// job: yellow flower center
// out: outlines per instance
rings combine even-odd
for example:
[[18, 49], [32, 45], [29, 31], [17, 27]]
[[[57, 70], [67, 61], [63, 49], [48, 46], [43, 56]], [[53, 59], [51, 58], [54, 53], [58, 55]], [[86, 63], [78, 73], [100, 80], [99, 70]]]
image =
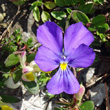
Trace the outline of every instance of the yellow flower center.
[[67, 66], [67, 63], [63, 62], [64, 63], [60, 63], [60, 66], [61, 70], [66, 70]]
[[12, 108], [6, 105], [2, 105], [4, 106], [1, 106], [1, 110], [14, 110]]
[[35, 81], [35, 78], [32, 72], [28, 72], [30, 73], [25, 74], [25, 76], [28, 80], [33, 81]]

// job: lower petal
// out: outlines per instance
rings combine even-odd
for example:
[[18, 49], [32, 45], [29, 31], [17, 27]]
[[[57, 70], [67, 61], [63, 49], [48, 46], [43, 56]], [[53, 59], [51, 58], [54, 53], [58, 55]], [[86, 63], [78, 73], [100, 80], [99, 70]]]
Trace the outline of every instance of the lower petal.
[[68, 94], [73, 94], [78, 92], [80, 87], [80, 86], [77, 80], [69, 68], [68, 66], [67, 69], [64, 71], [60, 69], [62, 68], [59, 68], [59, 70], [57, 72], [51, 79], [48, 83], [47, 86], [48, 92], [52, 94], [59, 94], [63, 92], [67, 93]]
[[74, 75], [69, 68], [68, 66], [67, 68], [64, 72], [64, 92], [68, 94], [74, 94], [78, 92], [80, 88], [79, 82], [78, 81]]

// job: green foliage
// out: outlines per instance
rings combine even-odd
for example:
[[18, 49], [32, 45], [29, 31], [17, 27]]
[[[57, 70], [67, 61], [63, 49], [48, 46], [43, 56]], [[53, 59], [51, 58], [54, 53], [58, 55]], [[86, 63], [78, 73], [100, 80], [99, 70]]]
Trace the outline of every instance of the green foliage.
[[13, 96], [5, 95], [0, 95], [0, 96], [2, 99], [0, 100], [6, 103], [16, 103], [20, 101], [21, 100]]
[[79, 10], [80, 10], [85, 13], [88, 14], [92, 12], [93, 3], [89, 3], [89, 4], [80, 5]]
[[104, 0], [92, 0], [96, 3], [99, 4], [103, 4], [104, 2]]
[[35, 58], [36, 53], [33, 53], [27, 56], [27, 62], [31, 63], [30, 62]]
[[73, 11], [72, 12], [72, 17], [75, 22], [81, 22], [79, 21], [83, 22], [83, 24], [89, 23], [90, 21], [87, 15], [84, 13], [80, 11], [75, 10]]
[[63, 1], [65, 0], [54, 0], [54, 1], [58, 6], [62, 7], [66, 5], [67, 4]]
[[19, 60], [18, 56], [17, 56], [14, 54], [10, 54], [5, 61], [5, 63], [6, 67], [15, 65], [16, 64], [20, 61]]
[[12, 2], [16, 5], [22, 5], [27, 1], [25, 0], [19, 0]]
[[20, 69], [16, 70], [13, 74], [13, 79], [15, 83], [16, 83], [21, 80], [22, 73], [22, 69]]
[[52, 9], [56, 7], [57, 6], [56, 3], [49, 1], [45, 2], [44, 4], [47, 9]]
[[62, 11], [52, 11], [51, 14], [55, 19], [60, 20], [61, 20], [66, 17], [66, 13]]
[[36, 21], [39, 22], [40, 18], [40, 12], [38, 7], [34, 7], [33, 11], [33, 15]]
[[29, 47], [33, 47], [33, 38], [31, 37], [27, 40], [26, 45]]
[[40, 80], [39, 78], [39, 83], [41, 87], [45, 86], [47, 82], [47, 81], [51, 78], [47, 77], [47, 73], [41, 73]]
[[63, 108], [54, 107], [54, 110], [65, 110], [67, 109]]
[[26, 81], [22, 81], [22, 82], [27, 90], [31, 93], [35, 95], [39, 92], [39, 87], [37, 83], [33, 81], [28, 82]]
[[80, 110], [94, 110], [94, 105], [93, 101], [88, 101], [84, 102], [80, 107]]
[[95, 17], [92, 19], [92, 24], [95, 26], [101, 25], [105, 23], [106, 21], [106, 20], [105, 16], [101, 15], [99, 15]]
[[42, 11], [42, 13], [41, 17], [43, 22], [49, 21], [50, 18], [51, 20], [50, 14], [48, 12], [44, 11]]

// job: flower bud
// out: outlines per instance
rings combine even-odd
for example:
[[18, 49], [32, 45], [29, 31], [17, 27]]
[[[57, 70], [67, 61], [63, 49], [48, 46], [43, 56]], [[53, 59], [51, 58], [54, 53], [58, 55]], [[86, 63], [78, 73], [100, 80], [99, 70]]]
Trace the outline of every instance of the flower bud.
[[22, 71], [23, 74], [33, 71], [33, 68], [29, 66], [25, 66]]
[[35, 81], [34, 73], [30, 72], [22, 75], [22, 80], [27, 81]]
[[26, 51], [24, 51], [20, 54], [22, 55], [19, 55], [19, 58], [21, 66], [23, 69], [25, 67], [26, 57]]
[[81, 100], [85, 92], [85, 88], [81, 83], [79, 91], [76, 95], [75, 93], [75, 97], [77, 100]]

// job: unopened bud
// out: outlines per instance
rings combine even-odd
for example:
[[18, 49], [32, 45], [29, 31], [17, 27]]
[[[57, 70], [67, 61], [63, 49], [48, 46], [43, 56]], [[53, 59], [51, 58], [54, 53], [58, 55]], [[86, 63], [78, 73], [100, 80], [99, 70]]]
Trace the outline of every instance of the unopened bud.
[[81, 83], [79, 91], [76, 95], [75, 93], [75, 96], [77, 100], [81, 100], [85, 92], [85, 88]]
[[23, 74], [33, 71], [33, 68], [29, 66], [25, 66], [22, 71]]
[[21, 63], [22, 69], [25, 65], [26, 59], [26, 51], [23, 51], [21, 55], [19, 55], [20, 65]]
[[86, 23], [86, 26], [89, 27], [90, 27], [91, 24], [90, 23]]

